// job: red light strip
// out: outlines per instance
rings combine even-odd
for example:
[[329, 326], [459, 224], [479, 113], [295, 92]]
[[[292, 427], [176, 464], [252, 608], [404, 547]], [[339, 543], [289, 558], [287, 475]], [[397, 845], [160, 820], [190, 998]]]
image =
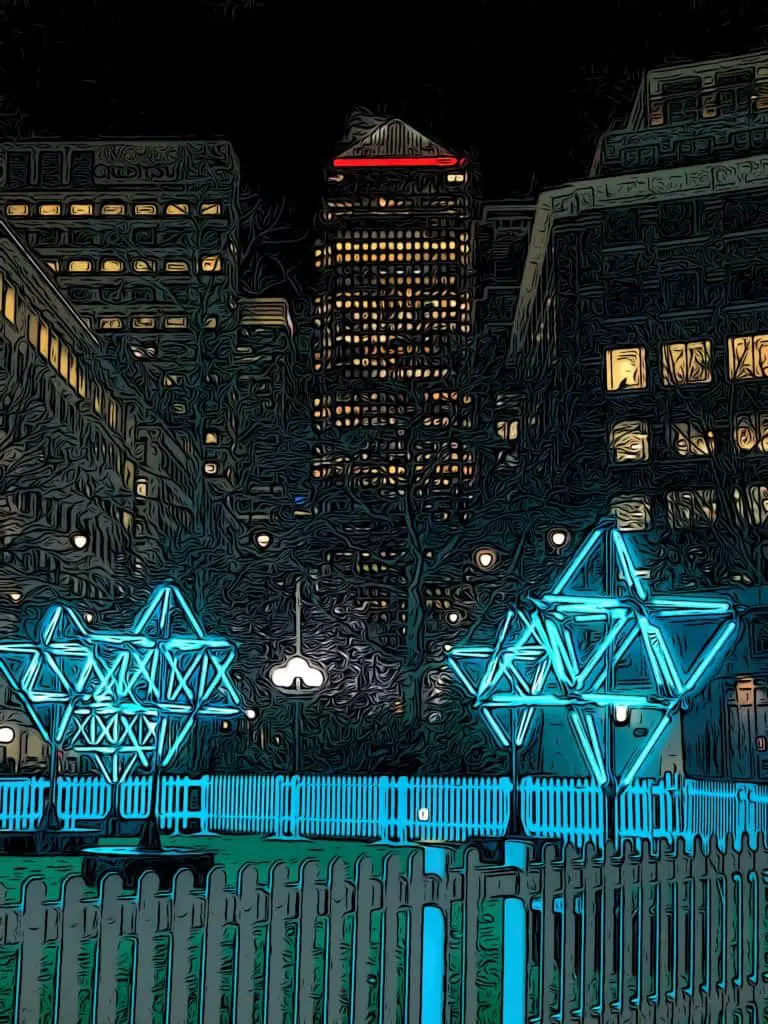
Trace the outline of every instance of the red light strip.
[[411, 166], [434, 167], [444, 167], [463, 166], [466, 162], [466, 158], [461, 159], [451, 156], [440, 156], [436, 157], [398, 157], [376, 158], [352, 158], [338, 157], [333, 160], [333, 167], [404, 167]]

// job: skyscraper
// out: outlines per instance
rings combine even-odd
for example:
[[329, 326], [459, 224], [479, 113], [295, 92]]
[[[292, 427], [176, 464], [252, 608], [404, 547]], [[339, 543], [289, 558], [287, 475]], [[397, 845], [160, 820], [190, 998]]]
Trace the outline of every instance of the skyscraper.
[[334, 159], [328, 173], [315, 261], [320, 283], [315, 303], [314, 392], [312, 413], [316, 434], [311, 471], [318, 511], [332, 521], [327, 533], [325, 586], [333, 596], [337, 613], [363, 619], [368, 634], [399, 651], [413, 615], [450, 607], [450, 598], [422, 571], [433, 554], [429, 549], [427, 523], [453, 528], [467, 520], [476, 478], [475, 411], [472, 387], [473, 258], [470, 171], [465, 160], [396, 118], [375, 123]]

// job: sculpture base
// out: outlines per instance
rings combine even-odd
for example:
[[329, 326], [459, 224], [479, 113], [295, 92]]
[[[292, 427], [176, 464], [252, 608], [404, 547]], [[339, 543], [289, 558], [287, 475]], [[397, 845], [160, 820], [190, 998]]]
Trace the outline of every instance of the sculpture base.
[[0, 852], [12, 856], [44, 855], [53, 856], [80, 855], [100, 834], [98, 829], [73, 832], [61, 830], [26, 832], [12, 832], [0, 833]]
[[136, 888], [140, 876], [149, 870], [158, 876], [161, 890], [170, 890], [175, 876], [181, 870], [191, 870], [193, 878], [193, 885], [197, 888], [203, 888], [208, 874], [214, 865], [213, 852], [180, 848], [168, 848], [156, 851], [127, 846], [100, 846], [83, 849], [82, 875], [87, 884], [95, 886], [106, 874], [119, 874], [127, 888]]

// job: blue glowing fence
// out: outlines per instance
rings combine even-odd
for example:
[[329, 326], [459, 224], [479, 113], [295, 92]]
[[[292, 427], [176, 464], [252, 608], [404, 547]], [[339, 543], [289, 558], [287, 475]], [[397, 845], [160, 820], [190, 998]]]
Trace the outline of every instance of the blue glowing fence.
[[[461, 842], [472, 837], [494, 838], [505, 835], [511, 808], [511, 783], [505, 778], [452, 779], [448, 778], [216, 775], [197, 778], [170, 776], [161, 779], [158, 811], [161, 828], [170, 832], [263, 834], [286, 838], [315, 837], [368, 839], [389, 842]], [[672, 842], [682, 839], [690, 850], [695, 837], [717, 839], [768, 836], [768, 787], [750, 783], [711, 782], [670, 777], [637, 780], [618, 798], [615, 815], [616, 841], [645, 839]], [[520, 800], [524, 833], [539, 839], [561, 839], [580, 847], [589, 842], [603, 844], [606, 826], [603, 793], [597, 783], [584, 779], [529, 777], [520, 782]], [[57, 807], [66, 829], [102, 822], [113, 809], [113, 789], [98, 777], [62, 777], [57, 784]], [[0, 779], [0, 831], [32, 831], [41, 818], [48, 782], [37, 778]], [[138, 777], [122, 783], [117, 790], [119, 818], [138, 822], [149, 812], [150, 778]]]

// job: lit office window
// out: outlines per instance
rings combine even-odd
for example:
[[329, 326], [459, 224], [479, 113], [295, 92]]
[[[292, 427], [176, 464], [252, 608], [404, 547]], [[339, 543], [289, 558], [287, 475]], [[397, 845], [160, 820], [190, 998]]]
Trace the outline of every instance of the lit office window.
[[734, 431], [734, 441], [738, 450], [744, 452], [753, 452], [768, 453], [768, 413], [762, 412], [752, 412], [739, 415], [735, 418]]
[[6, 215], [15, 217], [24, 216], [28, 216], [30, 212], [30, 206], [26, 203], [10, 203], [6, 208]]
[[738, 489], [734, 491], [734, 496], [737, 513], [742, 520], [746, 520], [757, 526], [763, 526], [768, 524], [768, 487], [764, 485], [751, 485], [746, 488], [747, 501], [745, 506], [742, 494]]
[[46, 264], [52, 272], [57, 273], [60, 271], [60, 260], [47, 260]]
[[711, 382], [711, 345], [709, 340], [698, 340], [696, 341], [670, 343], [662, 346], [662, 378], [664, 385], [669, 386]]
[[148, 481], [143, 478], [138, 478], [136, 481], [136, 485], [135, 490], [138, 497], [148, 497]]
[[200, 262], [200, 268], [202, 272], [220, 272], [222, 269], [222, 261], [220, 256], [208, 256], [202, 258]]
[[164, 269], [166, 273], [190, 273], [190, 265], [188, 261], [184, 260], [167, 260], [164, 265]]
[[684, 529], [711, 524], [716, 519], [717, 513], [715, 490], [707, 488], [694, 490], [670, 492], [667, 496], [668, 519], [670, 526], [676, 529]]
[[39, 208], [39, 214], [42, 216], [59, 216], [61, 213], [61, 205], [56, 203], [47, 203], [45, 204], [41, 204]]
[[612, 426], [610, 434], [610, 443], [613, 460], [617, 462], [626, 462], [647, 461], [649, 457], [649, 429], [646, 421], [636, 420], [618, 421]]
[[208, 329], [212, 329], [218, 327], [218, 318], [215, 316], [206, 317], [204, 326]]
[[222, 205], [217, 202], [208, 202], [206, 203], [202, 203], [201, 208], [201, 215], [221, 215], [222, 211]]
[[132, 263], [133, 271], [139, 273], [152, 272], [156, 270], [156, 261], [149, 259], [134, 259]]
[[72, 203], [69, 208], [70, 216], [89, 216], [93, 215], [93, 204], [89, 203]]
[[754, 334], [751, 335], [731, 337], [728, 341], [729, 369], [729, 377], [733, 380], [751, 379], [768, 377], [768, 334]]
[[165, 211], [166, 215], [172, 216], [185, 215], [189, 215], [189, 205], [186, 203], [170, 203], [166, 205]]
[[651, 504], [649, 496], [621, 496], [614, 499], [611, 504], [611, 515], [616, 518], [618, 529], [625, 532], [646, 530], [650, 527], [651, 517]]
[[204, 465], [204, 471], [206, 475], [212, 476], [217, 474], [219, 470], [218, 464], [215, 462], [206, 462]]
[[15, 323], [16, 317], [16, 293], [13, 285], [7, 283], [3, 303], [3, 316], [12, 323]]
[[125, 215], [126, 211], [126, 206], [122, 203], [107, 203], [102, 205], [101, 210], [101, 214], [105, 216], [118, 216]]
[[139, 216], [156, 216], [158, 211], [157, 205], [153, 203], [139, 203], [134, 205], [134, 213]]
[[165, 329], [185, 329], [188, 325], [188, 318], [185, 316], [166, 316], [164, 322]]
[[686, 422], [672, 423], [672, 444], [676, 454], [682, 456], [708, 456], [714, 452], [715, 443], [714, 432], [694, 423]]
[[157, 325], [157, 319], [153, 316], [134, 316], [132, 319], [132, 326], [134, 329], [141, 330], [154, 329]]
[[115, 258], [102, 259], [101, 266], [102, 272], [113, 273], [125, 271], [125, 265], [123, 261]]
[[122, 318], [118, 317], [101, 317], [99, 320], [99, 328], [105, 330], [118, 330], [124, 328], [124, 322]]
[[92, 272], [93, 268], [93, 264], [91, 260], [87, 259], [71, 259], [68, 264], [68, 271], [75, 273], [85, 273]]
[[218, 432], [212, 431], [207, 431], [204, 436], [204, 443], [214, 445], [218, 444], [219, 440]]
[[645, 349], [641, 347], [613, 349], [606, 351], [606, 388], [611, 391], [642, 389], [646, 387], [646, 356]]

